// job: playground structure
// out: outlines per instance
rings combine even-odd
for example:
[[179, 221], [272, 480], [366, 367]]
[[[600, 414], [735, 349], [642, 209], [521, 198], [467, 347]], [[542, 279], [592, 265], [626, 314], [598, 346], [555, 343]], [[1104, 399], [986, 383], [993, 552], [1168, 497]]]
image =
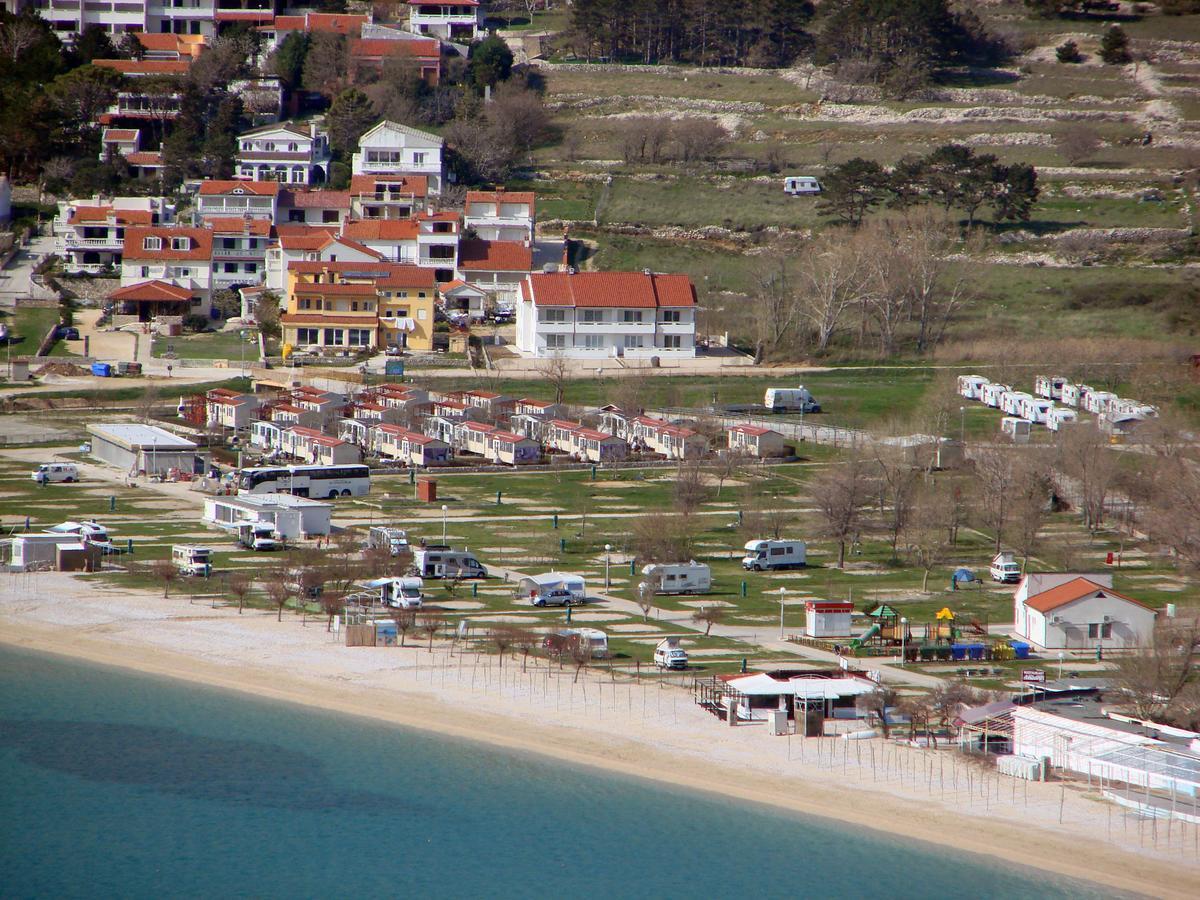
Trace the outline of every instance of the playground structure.
[[915, 626], [907, 621], [896, 608], [882, 603], [866, 614], [870, 623], [863, 633], [849, 642], [846, 651], [852, 656], [895, 655], [898, 647], [907, 661], [958, 661], [1007, 660], [1028, 658], [1029, 646], [1023, 643], [992, 639], [986, 622], [973, 618], [963, 623], [948, 606], [935, 613], [934, 621]]

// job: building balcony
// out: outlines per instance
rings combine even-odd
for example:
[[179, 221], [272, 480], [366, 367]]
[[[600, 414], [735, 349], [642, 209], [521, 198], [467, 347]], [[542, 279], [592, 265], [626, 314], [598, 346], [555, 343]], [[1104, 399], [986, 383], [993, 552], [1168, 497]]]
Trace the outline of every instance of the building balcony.
[[121, 252], [124, 243], [122, 238], [83, 238], [69, 234], [63, 236], [63, 246], [67, 249], [96, 249]]
[[214, 248], [212, 254], [214, 258], [230, 258], [239, 259], [247, 261], [265, 261], [265, 248], [258, 249], [242, 248], [224, 249], [226, 248]]

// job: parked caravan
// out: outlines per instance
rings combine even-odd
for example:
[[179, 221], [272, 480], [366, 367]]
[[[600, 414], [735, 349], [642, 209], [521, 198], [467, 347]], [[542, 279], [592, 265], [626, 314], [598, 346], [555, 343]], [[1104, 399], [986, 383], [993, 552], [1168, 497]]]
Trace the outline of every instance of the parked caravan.
[[1001, 432], [1015, 443], [1027, 443], [1031, 433], [1031, 422], [1023, 418], [1012, 416], [1006, 416], [1001, 421]]
[[642, 572], [644, 579], [643, 584], [653, 585], [655, 594], [666, 594], [705, 593], [711, 589], [711, 568], [707, 565], [691, 561], [687, 563], [669, 564], [650, 564], [643, 567]]
[[957, 387], [959, 395], [966, 399], [973, 400], [981, 400], [984, 386], [989, 383], [988, 379], [978, 375], [963, 375], [957, 377]]
[[1063, 387], [1067, 384], [1067, 379], [1060, 376], [1052, 376], [1040, 375], [1035, 378], [1034, 393], [1040, 397], [1051, 400], [1056, 400], [1061, 399]]
[[538, 603], [539, 599], [547, 601], [560, 601], [559, 597], [551, 598], [550, 594], [555, 591], [566, 591], [568, 603], [583, 603], [586, 599], [586, 588], [584, 578], [579, 575], [557, 572], [550, 572], [522, 578], [518, 583], [518, 594], [529, 598], [533, 605], [568, 605], [560, 602]]
[[768, 388], [765, 392], [763, 405], [773, 412], [778, 413], [793, 412], [818, 413], [822, 410], [811, 393], [805, 387], [801, 386], [797, 388]]
[[179, 572], [187, 576], [208, 577], [212, 574], [212, 558], [213, 552], [212, 548], [190, 545], [172, 545], [172, 561]]
[[1039, 398], [1027, 398], [1022, 401], [1019, 416], [1035, 424], [1046, 424], [1048, 415], [1055, 406], [1051, 400]]
[[609, 654], [608, 637], [606, 633], [598, 629], [585, 627], [577, 629], [563, 629], [547, 634], [541, 644], [550, 656], [573, 655], [575, 648], [579, 648], [585, 651], [587, 655], [593, 658], [606, 658]]
[[981, 399], [984, 404], [993, 408], [1000, 408], [1001, 401], [1004, 395], [1011, 390], [1010, 386], [1003, 384], [990, 382], [983, 386], [981, 392]]
[[79, 480], [79, 474], [77, 465], [73, 463], [47, 463], [39, 465], [35, 471], [31, 473], [31, 479], [40, 484], [55, 483], [71, 483]]
[[609, 656], [608, 634], [598, 629], [587, 627], [577, 629], [580, 640], [588, 647], [593, 658], [603, 659]]
[[686, 652], [680, 645], [678, 637], [668, 637], [659, 642], [655, 649], [654, 656], [654, 664], [661, 669], [674, 670], [685, 670], [688, 665], [688, 657]]
[[822, 186], [817, 178], [810, 176], [789, 176], [784, 178], [784, 190], [788, 195], [793, 196], [815, 195], [822, 192]]
[[393, 557], [409, 551], [409, 544], [406, 532], [401, 529], [382, 526], [374, 526], [369, 529], [368, 536], [368, 547], [372, 549], [386, 548]]
[[1008, 415], [1022, 417], [1022, 409], [1025, 400], [1032, 400], [1033, 396], [1026, 392], [1016, 391], [1009, 391], [1002, 396], [1001, 405], [1001, 410]]
[[1159, 413], [1157, 407], [1143, 403], [1133, 399], [1119, 398], [1110, 404], [1108, 412], [1112, 417], [1131, 417], [1140, 419], [1157, 418]]
[[751, 540], [744, 545], [743, 569], [758, 571], [804, 567], [806, 563], [806, 544], [802, 541], [780, 540]]
[[1082, 401], [1085, 411], [1097, 415], [1101, 415], [1107, 412], [1111, 404], [1118, 399], [1116, 395], [1110, 392], [1102, 391], [1089, 391], [1083, 397]]
[[76, 535], [85, 543], [100, 547], [104, 553], [114, 552], [114, 548], [105, 528], [94, 520], [86, 520], [81, 522], [67, 521], [45, 529], [46, 532], [57, 534], [71, 534]]
[[418, 575], [425, 578], [457, 578], [468, 579], [488, 577], [487, 569], [468, 551], [456, 551], [444, 546], [427, 546], [414, 551], [414, 567]]
[[1091, 386], [1068, 382], [1063, 385], [1060, 399], [1062, 404], [1068, 407], [1075, 409], [1079, 408], [1083, 395], [1094, 390]]
[[418, 577], [393, 577], [376, 579], [365, 583], [367, 588], [378, 591], [378, 598], [380, 603], [385, 606], [398, 609], [414, 610], [422, 608], [423, 598], [423, 580]]
[[1079, 422], [1077, 410], [1060, 407], [1052, 409], [1047, 419], [1046, 424], [1049, 429], [1057, 432], [1064, 428]]
[[993, 581], [1006, 584], [1019, 582], [1021, 578], [1021, 568], [1015, 561], [1014, 554], [1009, 551], [1004, 551], [995, 555], [992, 561], [989, 572]]

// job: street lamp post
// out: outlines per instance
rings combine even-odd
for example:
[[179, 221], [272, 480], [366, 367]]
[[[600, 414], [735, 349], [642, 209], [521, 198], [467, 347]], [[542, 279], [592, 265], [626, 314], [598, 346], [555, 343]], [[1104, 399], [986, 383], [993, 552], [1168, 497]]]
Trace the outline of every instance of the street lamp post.
[[780, 619], [779, 634], [780, 640], [784, 640], [784, 617], [786, 588], [782, 587], [779, 589], [780, 609]]
[[447, 520], [448, 506], [444, 504], [441, 507], [443, 522], [442, 543], [445, 544], [447, 540]]
[[239, 330], [239, 340], [241, 356], [240, 369], [241, 377], [245, 377], [246, 373], [245, 364], [245, 347], [247, 332], [244, 330]]
[[1058, 654], [1058, 678], [1061, 682], [1063, 675], [1063, 664], [1065, 656], [1064, 652], [1060, 651]]
[[607, 591], [611, 588], [610, 571], [610, 564], [611, 544], [605, 544], [605, 590]]
[[908, 619], [905, 617], [901, 617], [900, 621], [902, 632], [902, 649], [901, 666], [906, 665], [906, 651], [907, 629]]
[[965, 416], [966, 406], [960, 406], [960, 443], [965, 444]]

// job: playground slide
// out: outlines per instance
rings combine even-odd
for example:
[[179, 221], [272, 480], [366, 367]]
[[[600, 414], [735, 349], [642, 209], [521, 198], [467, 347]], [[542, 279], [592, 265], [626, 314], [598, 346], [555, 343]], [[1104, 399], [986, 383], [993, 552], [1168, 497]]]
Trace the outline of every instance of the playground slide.
[[859, 637], [854, 639], [850, 643], [850, 647], [854, 649], [858, 649], [867, 641], [873, 637], [877, 636], [880, 632], [880, 625], [875, 623]]

